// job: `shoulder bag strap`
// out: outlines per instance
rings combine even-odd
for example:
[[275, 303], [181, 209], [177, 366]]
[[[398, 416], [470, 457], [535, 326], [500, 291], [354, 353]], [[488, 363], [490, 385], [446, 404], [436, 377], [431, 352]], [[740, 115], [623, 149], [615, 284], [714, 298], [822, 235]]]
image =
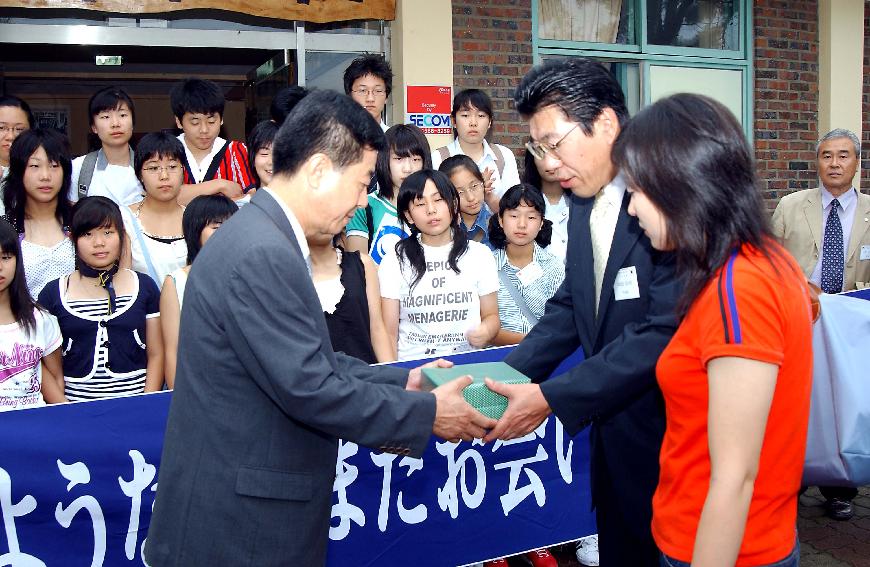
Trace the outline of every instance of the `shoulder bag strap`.
[[499, 173], [500, 178], [503, 178], [503, 174], [506, 162], [505, 157], [500, 147], [496, 144], [492, 144], [491, 146], [495, 155], [495, 160], [497, 169]]
[[136, 235], [138, 241], [142, 250], [145, 262], [149, 272], [148, 274], [157, 285], [161, 287], [162, 283], [158, 281], [158, 276], [153, 264], [147, 244], [144, 237], [141, 225], [138, 219], [132, 216], [132, 222]]
[[503, 271], [499, 270], [498, 272], [500, 281], [512, 297], [522, 313], [528, 320], [533, 325], [537, 324], [538, 318], [531, 310], [526, 301], [522, 296], [517, 288]]
[[99, 150], [88, 153], [84, 158], [80, 172], [78, 182], [78, 199], [80, 200], [87, 196], [88, 189], [94, 173], [100, 151]]

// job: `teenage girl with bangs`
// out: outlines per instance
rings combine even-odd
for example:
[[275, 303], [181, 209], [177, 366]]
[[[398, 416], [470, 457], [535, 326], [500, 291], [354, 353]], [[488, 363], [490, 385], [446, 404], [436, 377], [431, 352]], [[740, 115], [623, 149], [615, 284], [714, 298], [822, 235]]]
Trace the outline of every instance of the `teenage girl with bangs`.
[[400, 187], [405, 179], [413, 173], [432, 166], [429, 146], [425, 136], [419, 128], [413, 125], [395, 125], [386, 131], [386, 149], [378, 154], [376, 165], [377, 190], [369, 195], [367, 207], [358, 210], [346, 228], [346, 247], [348, 251], [368, 252], [377, 265], [385, 256], [399, 240], [406, 238], [410, 235], [398, 214], [396, 206]]
[[168, 274], [186, 265], [187, 251], [182, 225], [183, 207], [178, 201], [184, 178], [184, 147], [178, 139], [165, 132], [148, 133], [139, 142], [135, 151], [134, 162], [136, 173], [144, 188], [144, 197], [137, 203], [121, 209], [129, 243], [124, 263], [139, 272], [149, 275], [158, 286], [162, 286]]
[[468, 240], [464, 230], [459, 230], [459, 195], [445, 174], [428, 168], [411, 175], [403, 182], [398, 196], [397, 209], [410, 228], [411, 236], [399, 242], [384, 259], [379, 268], [383, 315], [388, 334], [396, 344], [398, 360], [441, 356], [488, 346], [499, 331], [497, 292], [499, 287], [494, 260], [490, 250], [482, 244]]
[[485, 181], [483, 175], [472, 159], [465, 155], [459, 154], [448, 158], [441, 163], [438, 169], [447, 175], [451, 183], [456, 188], [460, 198], [460, 217], [461, 225], [466, 231], [468, 239], [480, 242], [492, 248], [489, 238], [489, 222], [492, 214], [484, 203]]
[[499, 273], [500, 285], [498, 300], [501, 329], [493, 342], [497, 345], [507, 345], [519, 343], [543, 315], [547, 301], [553, 296], [565, 277], [564, 263], [545, 249], [551, 240], [552, 223], [544, 218], [545, 210], [544, 197], [536, 187], [524, 183], [510, 188], [500, 200], [499, 213], [490, 219], [490, 240], [495, 249], [493, 253]]
[[159, 317], [159, 289], [152, 279], [144, 274], [120, 267], [126, 240], [121, 211], [115, 202], [101, 195], [81, 199], [74, 208], [70, 231], [76, 251], [76, 270], [46, 285], [39, 297], [39, 303], [58, 319], [64, 342], [62, 354], [65, 396], [71, 401], [81, 401], [158, 391], [163, 388], [163, 347]]
[[247, 203], [256, 190], [271, 183], [273, 174], [272, 153], [272, 145], [280, 125], [269, 119], [258, 123], [251, 131], [246, 142], [249, 157], [250, 171], [253, 183], [245, 188], [245, 196], [241, 201]]
[[0, 411], [42, 406], [46, 403], [64, 402], [60, 347], [62, 340], [57, 320], [34, 302], [27, 289], [17, 232], [9, 223], [0, 219], [0, 373], [5, 378], [0, 384]]
[[485, 180], [485, 200], [491, 212], [495, 212], [500, 198], [507, 189], [520, 182], [516, 159], [511, 150], [504, 146], [488, 142], [493, 122], [493, 111], [491, 98], [481, 89], [466, 89], [458, 93], [454, 98], [451, 117], [454, 125], [455, 138], [453, 142], [436, 150], [432, 154], [433, 167], [437, 169], [441, 162], [452, 156], [463, 154], [469, 156], [477, 165]]
[[71, 206], [66, 197], [70, 182], [72, 169], [68, 143], [65, 136], [54, 130], [37, 128], [25, 131], [15, 139], [10, 150], [10, 171], [4, 183], [3, 195], [7, 219], [19, 234], [25, 275], [28, 288], [32, 297], [37, 297], [47, 282], [72, 272], [75, 268], [75, 256], [72, 243], [68, 236], [68, 230]]

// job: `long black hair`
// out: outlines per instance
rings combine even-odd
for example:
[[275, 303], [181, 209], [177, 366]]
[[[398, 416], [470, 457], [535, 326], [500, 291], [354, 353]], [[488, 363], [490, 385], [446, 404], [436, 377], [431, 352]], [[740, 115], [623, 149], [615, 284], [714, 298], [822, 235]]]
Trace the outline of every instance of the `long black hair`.
[[184, 210], [182, 221], [183, 232], [187, 248], [187, 265], [192, 264], [202, 247], [201, 242], [201, 234], [204, 228], [214, 222], [223, 222], [239, 210], [238, 206], [234, 201], [222, 194], [214, 194], [212, 195], [201, 195], [193, 199]]
[[527, 183], [522, 183], [513, 186], [507, 190], [500, 200], [498, 215], [491, 216], [489, 220], [489, 240], [494, 248], [505, 248], [508, 242], [506, 235], [499, 221], [507, 211], [515, 209], [522, 205], [530, 206], [540, 213], [542, 220], [541, 228], [535, 238], [535, 242], [542, 247], [549, 246], [552, 235], [552, 222], [544, 217], [546, 209], [544, 197], [540, 189]]
[[[459, 220], [459, 195], [447, 176], [441, 172], [427, 168], [412, 174], [404, 180], [400, 188], [397, 200], [397, 211], [402, 222], [408, 224], [404, 214], [409, 213], [415, 201], [423, 197], [426, 182], [432, 181], [440, 195], [448, 204], [450, 212], [450, 225], [453, 237], [453, 243], [448, 256], [448, 265], [454, 272], [459, 273], [458, 260], [468, 249], [468, 240], [466, 231], [457, 229]], [[419, 238], [420, 232], [416, 225], [410, 224], [411, 237], [398, 241], [395, 250], [400, 259], [406, 259], [412, 268], [413, 278], [410, 286], [411, 290], [421, 280], [426, 270], [425, 254]]]
[[0, 218], [0, 253], [14, 256], [16, 263], [15, 273], [7, 289], [9, 298], [11, 311], [16, 321], [28, 334], [32, 334], [36, 327], [34, 309], [39, 307], [31, 296], [26, 283], [23, 260], [20, 247], [18, 233], [12, 225]]
[[73, 208], [70, 226], [70, 236], [76, 250], [76, 267], [80, 270], [82, 262], [78, 252], [78, 240], [86, 233], [96, 229], [113, 227], [117, 233], [120, 241], [119, 252], [117, 262], [123, 257], [126, 240], [126, 232], [119, 206], [111, 199], [101, 196], [90, 196], [79, 200]]
[[67, 199], [71, 180], [71, 162], [68, 141], [64, 135], [53, 129], [36, 128], [21, 133], [13, 142], [10, 149], [10, 162], [9, 173], [3, 185], [3, 198], [7, 217], [19, 233], [24, 233], [24, 219], [27, 194], [24, 185], [24, 175], [30, 157], [42, 146], [50, 162], [59, 163], [63, 172], [63, 178], [57, 200], [55, 215], [62, 227], [68, 227], [72, 206]]
[[678, 308], [683, 315], [715, 273], [723, 266], [734, 251], [744, 245], [749, 245], [760, 251], [773, 263], [773, 238], [757, 184], [753, 155], [742, 128], [732, 114], [720, 103], [708, 97], [690, 94], [677, 94], [661, 100], [640, 112], [621, 133], [613, 149], [613, 161], [626, 177], [630, 187], [643, 193], [663, 215], [669, 247], [674, 249], [679, 269], [685, 279], [686, 287]]
[[390, 170], [391, 153], [401, 158], [419, 156], [423, 162], [423, 169], [432, 169], [432, 164], [430, 147], [425, 136], [418, 126], [407, 124], [393, 125], [385, 132], [386, 148], [378, 153], [375, 172], [378, 184], [377, 195], [386, 200], [390, 200], [393, 196], [393, 185]]

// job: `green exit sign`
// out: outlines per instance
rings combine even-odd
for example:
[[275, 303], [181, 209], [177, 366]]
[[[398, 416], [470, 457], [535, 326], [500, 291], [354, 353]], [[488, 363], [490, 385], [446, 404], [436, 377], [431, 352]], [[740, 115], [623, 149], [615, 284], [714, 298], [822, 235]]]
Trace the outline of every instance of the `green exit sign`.
[[122, 65], [122, 55], [115, 56], [97, 55], [95, 58], [95, 62], [97, 66], [118, 66]]

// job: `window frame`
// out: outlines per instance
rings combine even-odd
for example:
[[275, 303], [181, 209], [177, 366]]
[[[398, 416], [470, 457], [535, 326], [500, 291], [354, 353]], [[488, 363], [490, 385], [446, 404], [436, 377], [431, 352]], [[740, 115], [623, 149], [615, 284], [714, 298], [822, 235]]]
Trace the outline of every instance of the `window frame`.
[[634, 62], [639, 65], [641, 94], [640, 98], [642, 107], [650, 104], [650, 67], [656, 65], [735, 70], [741, 71], [743, 104], [741, 120], [749, 142], [753, 143], [754, 97], [754, 76], [753, 47], [754, 43], [752, 5], [751, 0], [738, 0], [740, 28], [738, 41], [740, 46], [739, 50], [724, 50], [703, 48], [653, 45], [647, 42], [647, 0], [623, 0], [629, 3], [629, 23], [634, 26], [635, 38], [640, 40], [634, 44], [607, 44], [596, 42], [583, 42], [564, 40], [541, 39], [538, 34], [540, 0], [532, 0], [532, 48], [534, 65], [540, 64], [544, 56], [583, 56], [587, 58]]

